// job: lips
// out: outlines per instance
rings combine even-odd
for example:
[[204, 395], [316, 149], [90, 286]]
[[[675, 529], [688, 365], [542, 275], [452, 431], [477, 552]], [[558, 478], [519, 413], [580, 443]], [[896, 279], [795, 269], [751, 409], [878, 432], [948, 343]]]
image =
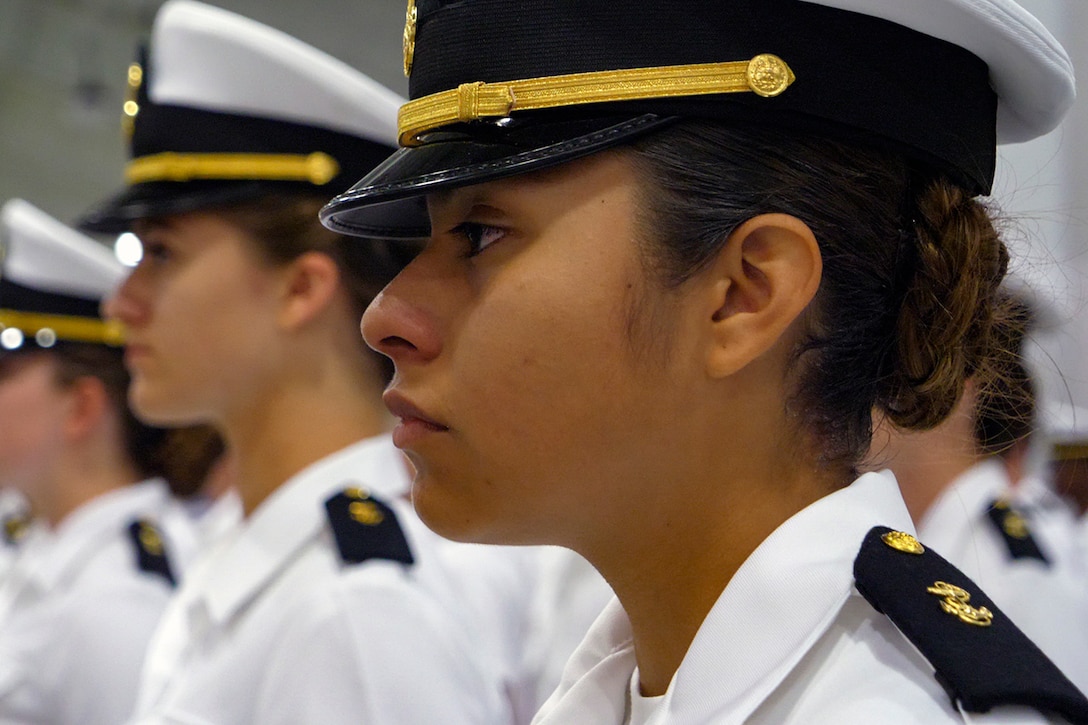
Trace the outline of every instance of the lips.
[[383, 401], [392, 414], [401, 420], [393, 429], [393, 442], [399, 448], [409, 447], [434, 434], [448, 432], [449, 428], [425, 412], [400, 393], [389, 389], [383, 396]]

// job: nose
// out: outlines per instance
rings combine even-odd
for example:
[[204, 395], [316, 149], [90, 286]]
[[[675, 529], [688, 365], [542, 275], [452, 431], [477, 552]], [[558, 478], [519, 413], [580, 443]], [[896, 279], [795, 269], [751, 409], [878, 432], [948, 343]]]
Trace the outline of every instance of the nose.
[[137, 293], [138, 281], [137, 277], [138, 267], [123, 282], [113, 293], [103, 300], [100, 306], [100, 312], [104, 318], [119, 321], [129, 327], [138, 325], [146, 319], [147, 313], [146, 305], [141, 302]]
[[437, 276], [433, 272], [433, 266], [428, 264], [430, 256], [425, 251], [404, 268], [368, 306], [362, 318], [360, 327], [364, 340], [374, 350], [389, 357], [398, 368], [411, 363], [425, 363], [439, 356], [442, 349], [442, 338], [437, 310], [443, 309], [442, 295], [444, 291]]

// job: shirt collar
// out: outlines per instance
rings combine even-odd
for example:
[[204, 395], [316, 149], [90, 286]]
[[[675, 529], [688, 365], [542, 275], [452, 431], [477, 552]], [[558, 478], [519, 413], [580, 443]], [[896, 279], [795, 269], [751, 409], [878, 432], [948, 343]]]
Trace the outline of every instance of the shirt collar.
[[206, 575], [200, 579], [202, 591], [193, 596], [193, 606], [205, 606], [212, 622], [221, 624], [230, 618], [283, 570], [296, 553], [322, 531], [326, 521], [325, 500], [348, 486], [359, 486], [386, 500], [406, 494], [410, 485], [407, 468], [388, 436], [380, 436], [355, 443], [308, 466], [281, 485], [222, 543], [222, 547], [207, 564]]
[[[702, 624], [666, 694], [663, 706], [668, 722], [742, 723], [775, 689], [828, 628], [849, 596], [857, 594], [853, 586], [853, 562], [864, 537], [875, 524], [913, 533], [914, 529], [891, 472], [867, 473], [851, 485], [821, 499], [787, 520], [755, 550], [733, 577]], [[635, 664], [630, 625], [618, 601], [614, 600], [598, 619], [568, 665], [559, 689], [545, 708], [550, 712], [541, 722], [617, 722], [622, 718], [627, 683]]]
[[1010, 493], [1010, 483], [1006, 470], [998, 459], [985, 459], [958, 476], [947, 486], [930, 506], [919, 522], [918, 528], [922, 542], [940, 551], [953, 551], [960, 545], [951, 538], [966, 532], [963, 522], [975, 519], [984, 514], [993, 501]]
[[120, 488], [98, 496], [78, 508], [63, 519], [57, 527], [34, 543], [33, 551], [26, 552], [35, 560], [30, 577], [41, 590], [51, 590], [61, 582], [70, 579], [85, 561], [96, 553], [100, 541], [121, 535], [126, 525], [135, 519], [148, 516], [157, 517], [166, 505], [168, 494], [164, 481], [153, 479]]

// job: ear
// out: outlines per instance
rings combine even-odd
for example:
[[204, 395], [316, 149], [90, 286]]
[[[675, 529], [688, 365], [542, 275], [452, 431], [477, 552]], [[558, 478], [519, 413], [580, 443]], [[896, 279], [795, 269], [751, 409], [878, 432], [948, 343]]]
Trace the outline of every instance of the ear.
[[102, 380], [89, 374], [77, 378], [66, 388], [69, 399], [68, 415], [65, 420], [65, 431], [68, 437], [73, 440], [87, 439], [97, 428], [110, 407], [109, 395]]
[[335, 297], [340, 281], [340, 272], [334, 260], [328, 255], [318, 252], [307, 252], [292, 261], [284, 270], [284, 286], [278, 321], [285, 329], [294, 330], [306, 325], [330, 305]]
[[793, 216], [782, 214], [764, 214], [749, 219], [733, 231], [708, 272], [711, 276], [710, 295], [706, 309], [710, 333], [706, 362], [707, 372], [713, 378], [725, 377], [733, 374], [774, 346], [812, 300], [819, 286], [822, 273], [822, 258], [815, 236], [805, 223]]

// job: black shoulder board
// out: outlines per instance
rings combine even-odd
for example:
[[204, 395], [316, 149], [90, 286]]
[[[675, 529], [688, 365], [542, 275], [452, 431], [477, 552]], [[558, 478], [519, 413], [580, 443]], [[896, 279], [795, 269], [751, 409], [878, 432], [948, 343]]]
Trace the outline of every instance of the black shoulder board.
[[140, 570], [161, 576], [172, 586], [176, 586], [176, 580], [173, 574], [166, 554], [164, 542], [157, 528], [150, 522], [146, 520], [135, 520], [127, 528], [136, 553], [137, 565]]
[[392, 509], [363, 489], [355, 487], [346, 489], [328, 499], [325, 504], [330, 525], [342, 558], [347, 563], [360, 563], [373, 558], [397, 561], [411, 565], [414, 560], [406, 538]]
[[988, 518], [1002, 537], [1013, 559], [1036, 559], [1048, 565], [1050, 563], [1032, 536], [1022, 515], [1005, 501], [1000, 499], [993, 502], [987, 510]]
[[854, 565], [855, 584], [859, 592], [879, 611], [885, 614], [930, 662], [938, 680], [956, 703], [969, 712], [986, 712], [997, 705], [1020, 705], [1060, 714], [1073, 723], [1088, 723], [1088, 700], [1026, 635], [1021, 632], [969, 578], [933, 551], [925, 549], [914, 537], [883, 527], [875, 527], [867, 534]]

